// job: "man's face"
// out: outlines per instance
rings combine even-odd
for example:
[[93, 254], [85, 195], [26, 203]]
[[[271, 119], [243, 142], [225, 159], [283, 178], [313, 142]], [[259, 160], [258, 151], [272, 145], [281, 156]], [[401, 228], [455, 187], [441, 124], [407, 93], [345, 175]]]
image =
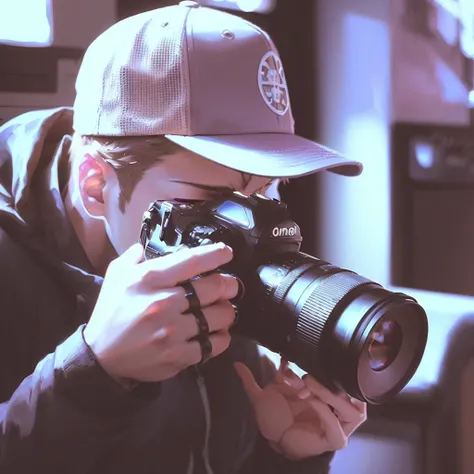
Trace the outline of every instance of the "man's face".
[[155, 166], [147, 170], [143, 178], [136, 187], [123, 213], [119, 208], [119, 200], [120, 190], [118, 181], [113, 174], [109, 175], [108, 181], [104, 194], [106, 208], [104, 217], [108, 236], [117, 253], [121, 254], [138, 240], [143, 214], [154, 200], [191, 199], [209, 200], [227, 191], [236, 190], [248, 195], [258, 191], [263, 193], [270, 183], [270, 178], [252, 176], [245, 180], [241, 173], [214, 163], [191, 152], [181, 151], [171, 156], [166, 156]]

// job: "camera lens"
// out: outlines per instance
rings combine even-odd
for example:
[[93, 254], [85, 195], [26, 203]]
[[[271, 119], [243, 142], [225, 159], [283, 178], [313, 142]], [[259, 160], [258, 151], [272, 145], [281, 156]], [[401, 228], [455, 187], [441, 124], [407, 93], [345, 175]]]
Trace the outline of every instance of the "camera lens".
[[284, 205], [267, 198], [247, 197], [239, 193], [233, 193], [232, 198], [225, 196], [215, 202], [205, 203], [196, 202], [188, 206], [175, 202], [154, 202], [144, 216], [140, 239], [144, 246], [146, 258], [155, 258], [175, 251], [182, 245], [191, 247], [219, 241], [225, 242], [234, 249], [235, 255], [230, 263], [217, 270], [235, 275], [242, 283], [239, 294], [235, 300], [239, 316], [232, 328], [232, 333], [239, 333], [280, 355], [315, 377], [332, 391], [344, 391], [353, 397], [371, 404], [383, 403], [399, 393], [407, 384], [417, 370], [426, 346], [428, 329], [427, 317], [422, 307], [410, 296], [385, 289], [379, 284], [353, 272], [300, 252], [301, 237], [298, 226], [291, 220]]
[[388, 320], [382, 320], [377, 323], [374, 329], [369, 336], [370, 341], [368, 346], [369, 360], [369, 365], [372, 370], [379, 371], [386, 369], [396, 358], [402, 345], [402, 332], [400, 327], [396, 322]]
[[427, 317], [422, 307], [411, 297], [402, 293], [392, 292], [378, 284], [351, 271], [340, 268], [311, 256], [299, 252], [272, 257], [272, 261], [259, 267], [257, 271], [257, 281], [253, 282], [247, 299], [249, 307], [242, 314], [249, 314], [249, 318], [241, 317], [243, 332], [261, 344], [297, 365], [334, 391], [342, 390], [354, 397], [372, 404], [383, 403], [400, 392], [413, 376], [421, 360], [427, 341]]

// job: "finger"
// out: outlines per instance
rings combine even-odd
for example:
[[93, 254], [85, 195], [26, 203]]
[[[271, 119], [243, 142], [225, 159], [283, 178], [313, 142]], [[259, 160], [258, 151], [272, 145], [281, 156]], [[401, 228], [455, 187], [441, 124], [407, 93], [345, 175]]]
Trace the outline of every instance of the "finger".
[[[367, 404], [359, 400], [349, 397], [349, 401], [354, 405], [361, 415], [360, 419], [351, 422], [347, 422], [341, 421], [341, 425], [345, 434], [348, 437], [362, 424], [366, 421], [367, 417]], [[338, 413], [335, 414], [339, 417]]]
[[299, 391], [305, 388], [305, 382], [295, 373], [289, 368], [287, 367], [283, 372], [283, 381], [291, 387], [296, 391]]
[[269, 385], [263, 390], [256, 381], [252, 373], [245, 364], [237, 362], [233, 365], [241, 379], [245, 390], [254, 409], [258, 426], [262, 435], [268, 440], [275, 442], [279, 441], [286, 430], [293, 424], [294, 420], [290, 405], [285, 397]]
[[[237, 296], [239, 289], [239, 285], [236, 278], [230, 275], [215, 273], [208, 276], [191, 281], [195, 291], [203, 308], [212, 304], [219, 300], [229, 300]], [[178, 309], [180, 313], [185, 313], [189, 308], [189, 301], [185, 298], [185, 289], [178, 285], [172, 290], [178, 303]]]
[[280, 447], [278, 443], [272, 441], [268, 441], [268, 442], [272, 449], [276, 451], [276, 452], [280, 454], [284, 454], [283, 450]]
[[346, 437], [349, 438], [357, 429], [363, 422], [364, 421], [359, 421], [361, 422], [340, 422], [341, 426]]
[[314, 419], [314, 411], [310, 405], [308, 404], [306, 400], [301, 400], [297, 399], [297, 400], [290, 402], [290, 405], [296, 421], [302, 422]]
[[[192, 341], [184, 343], [184, 352], [182, 368], [200, 363], [202, 359], [202, 351], [200, 343], [197, 341]], [[211, 357], [215, 357], [221, 354], [229, 347], [231, 339], [230, 334], [224, 331], [208, 336], [212, 347]]]
[[349, 401], [355, 406], [362, 415], [366, 417], [367, 415], [367, 403], [361, 401], [355, 398], [351, 397], [349, 397]]
[[[170, 308], [169, 303], [170, 299], [163, 291], [159, 293], [162, 297], [153, 302], [143, 313], [143, 319], [148, 319], [150, 330], [155, 332], [155, 338], [158, 343], [167, 340], [172, 343], [177, 344], [185, 343], [200, 335], [200, 327], [196, 316], [192, 313], [186, 314], [182, 314], [176, 310], [172, 302]], [[236, 317], [236, 309], [229, 301], [225, 300], [216, 303], [201, 310], [209, 328], [209, 333], [223, 332], [228, 332], [229, 328], [234, 324]], [[157, 327], [162, 328], [161, 332], [157, 333]]]
[[308, 374], [303, 377], [306, 386], [312, 394], [326, 404], [334, 408], [338, 413], [339, 419], [344, 423], [362, 422], [363, 416], [359, 409], [348, 400], [344, 394], [334, 394], [326, 387]]
[[[301, 392], [307, 389], [304, 383], [297, 375], [293, 373], [295, 380], [290, 380], [290, 378], [285, 376], [279, 369], [275, 375], [274, 381], [268, 385], [276, 390], [286, 397], [290, 401], [295, 401], [300, 400], [304, 398], [304, 393]], [[302, 384], [303, 389], [295, 388], [300, 386]]]
[[140, 264], [140, 281], [150, 290], [154, 290], [164, 288], [173, 288], [180, 282], [189, 280], [203, 273], [214, 271], [219, 267], [231, 261], [233, 256], [232, 249], [223, 243], [217, 243], [191, 248], [186, 248], [177, 252], [153, 259], [147, 260]]
[[284, 372], [287, 369], [288, 365], [288, 361], [281, 357], [280, 359], [280, 363], [277, 371], [275, 375], [275, 381], [278, 383], [283, 384], [285, 383]]
[[324, 432], [328, 445], [326, 450], [338, 450], [344, 448], [347, 444], [347, 438], [340, 424], [338, 419], [327, 404], [316, 398], [312, 398], [306, 401], [317, 414], [320, 419], [322, 429]]
[[285, 432], [282, 437], [280, 443], [281, 448], [286, 457], [293, 460], [299, 460], [322, 454], [323, 453], [330, 450], [329, 443], [319, 427], [315, 427], [314, 422], [304, 422], [300, 423], [296, 423]]
[[283, 395], [287, 400], [291, 401], [295, 401], [299, 398], [297, 396], [298, 394], [299, 393], [288, 384], [283, 381], [276, 378], [274, 382], [267, 385], [267, 387], [271, 388], [277, 391]]
[[279, 372], [283, 374], [288, 367], [289, 363], [288, 361], [283, 358], [280, 358]]
[[238, 362], [234, 363], [234, 367], [237, 373], [242, 381], [244, 388], [252, 404], [255, 404], [258, 400], [260, 395], [262, 394], [263, 390], [258, 384], [249, 368], [245, 364]]
[[[208, 324], [210, 333], [218, 332], [223, 330], [227, 330], [233, 325], [236, 316], [235, 309], [231, 303], [227, 301], [222, 301], [201, 310]], [[199, 326], [196, 318], [192, 313], [182, 315], [178, 313], [176, 324], [176, 337], [181, 341], [187, 341], [199, 335]]]
[[312, 395], [312, 393], [305, 387], [298, 392], [298, 398], [302, 400], [305, 400], [311, 397]]

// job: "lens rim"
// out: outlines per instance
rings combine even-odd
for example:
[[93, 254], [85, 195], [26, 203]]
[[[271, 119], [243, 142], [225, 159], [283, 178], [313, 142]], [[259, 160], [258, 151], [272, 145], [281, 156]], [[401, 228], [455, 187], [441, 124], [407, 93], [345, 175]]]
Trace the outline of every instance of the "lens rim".
[[[397, 395], [408, 383], [415, 373], [420, 363], [425, 350], [428, 332], [428, 323], [426, 314], [422, 307], [412, 298], [407, 301], [407, 296], [403, 294], [403, 299], [391, 299], [385, 304], [379, 306], [368, 314], [363, 329], [354, 341], [358, 348], [357, 381], [358, 390], [363, 398], [372, 404], [381, 404]], [[369, 365], [370, 357], [368, 349], [371, 341], [370, 336], [376, 325], [385, 320], [395, 321], [400, 326], [402, 333], [402, 343], [396, 358], [385, 369], [378, 371], [373, 370]], [[403, 303], [403, 311], [396, 311]]]

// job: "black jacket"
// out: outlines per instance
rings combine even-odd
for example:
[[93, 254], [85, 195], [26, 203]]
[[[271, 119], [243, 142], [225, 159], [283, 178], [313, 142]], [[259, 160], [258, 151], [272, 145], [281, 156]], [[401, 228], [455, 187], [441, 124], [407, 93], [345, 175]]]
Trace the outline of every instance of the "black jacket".
[[83, 341], [82, 330], [94, 306], [102, 281], [93, 271], [68, 221], [61, 196], [66, 186], [68, 149], [70, 142], [72, 110], [65, 108], [26, 114], [4, 125], [0, 130], [0, 403], [0, 473], [5, 474], [47, 473], [109, 474], [265, 473], [280, 474], [328, 474], [332, 453], [299, 462], [292, 462], [273, 452], [259, 434], [249, 402], [232, 364], [238, 360], [247, 364], [261, 383], [265, 383], [265, 373], [257, 346], [252, 341], [236, 337], [226, 352], [210, 361], [198, 372], [194, 367], [165, 382], [154, 384], [141, 384], [128, 393], [101, 369]]

